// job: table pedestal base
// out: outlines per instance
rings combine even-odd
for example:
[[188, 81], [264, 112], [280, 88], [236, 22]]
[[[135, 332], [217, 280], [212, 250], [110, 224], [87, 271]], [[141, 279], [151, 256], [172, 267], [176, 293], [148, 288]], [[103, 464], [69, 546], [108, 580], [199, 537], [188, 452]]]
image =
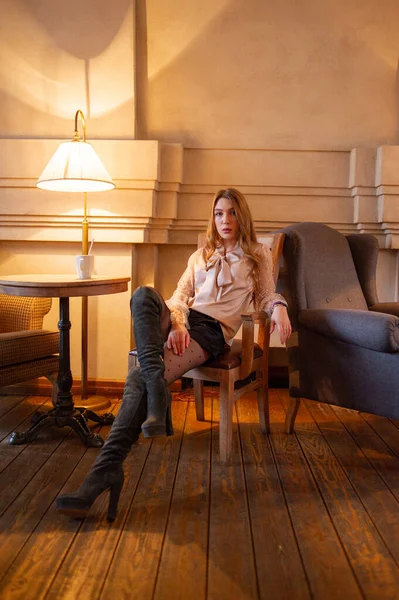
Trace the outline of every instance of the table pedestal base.
[[107, 413], [102, 415], [98, 415], [92, 411], [84, 408], [74, 407], [71, 412], [66, 412], [57, 407], [45, 413], [39, 411], [35, 412], [31, 420], [31, 425], [25, 433], [13, 432], [9, 439], [9, 444], [14, 445], [18, 445], [28, 443], [34, 440], [39, 434], [41, 430], [50, 426], [64, 427], [69, 426], [76, 432], [87, 447], [100, 447], [105, 443], [100, 435], [92, 433], [88, 427], [86, 419], [89, 419], [102, 425], [111, 425], [115, 418], [112, 413]]

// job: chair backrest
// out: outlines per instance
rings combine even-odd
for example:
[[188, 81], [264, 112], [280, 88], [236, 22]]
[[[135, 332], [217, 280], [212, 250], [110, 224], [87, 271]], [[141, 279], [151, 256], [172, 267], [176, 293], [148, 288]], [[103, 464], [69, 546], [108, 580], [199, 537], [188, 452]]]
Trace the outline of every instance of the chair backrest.
[[42, 298], [15, 296], [11, 296], [0, 294], [0, 333], [7, 333], [26, 330], [38, 330], [42, 328], [44, 316], [49, 312], [52, 305], [52, 298]]
[[284, 243], [285, 233], [269, 233], [257, 237], [258, 241], [264, 245], [268, 246], [270, 249], [272, 254], [273, 270], [273, 275], [274, 283], [277, 284], [280, 268], [282, 254]]
[[297, 311], [309, 308], [342, 308], [367, 310], [368, 306], [358, 277], [349, 242], [343, 234], [325, 225], [317, 223], [300, 223], [283, 229], [286, 235], [283, 254], [287, 267], [292, 308]]

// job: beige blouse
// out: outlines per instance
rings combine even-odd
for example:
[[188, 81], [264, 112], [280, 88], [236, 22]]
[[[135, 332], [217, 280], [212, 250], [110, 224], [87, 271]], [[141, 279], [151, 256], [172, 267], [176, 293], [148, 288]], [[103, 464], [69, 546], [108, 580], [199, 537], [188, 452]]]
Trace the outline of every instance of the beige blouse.
[[[247, 312], [252, 302], [253, 282], [249, 274], [251, 265], [238, 244], [233, 250], [224, 253], [224, 249], [217, 249], [206, 265], [203, 256], [203, 248], [199, 249], [190, 256], [187, 267], [179, 281], [177, 287], [172, 296], [166, 303], [170, 310], [172, 322], [188, 325], [187, 319], [190, 308], [217, 319], [220, 323], [226, 341], [230, 345], [241, 324], [241, 314]], [[275, 287], [272, 275], [272, 261], [270, 249], [262, 245], [258, 251], [261, 258], [259, 273], [259, 309], [271, 314], [274, 302], [282, 302], [286, 305], [284, 298], [275, 292]]]

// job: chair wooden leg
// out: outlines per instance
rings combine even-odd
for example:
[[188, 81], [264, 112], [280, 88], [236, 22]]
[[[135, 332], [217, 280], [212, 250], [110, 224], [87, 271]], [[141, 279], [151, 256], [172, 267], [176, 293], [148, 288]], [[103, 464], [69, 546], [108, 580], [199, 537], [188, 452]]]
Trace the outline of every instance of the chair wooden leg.
[[220, 384], [220, 417], [219, 438], [220, 462], [225, 465], [230, 464], [232, 452], [232, 437], [233, 415], [234, 391], [234, 382], [227, 372]]
[[203, 380], [197, 379], [193, 379], [194, 393], [195, 402], [196, 410], [196, 417], [198, 421], [205, 421], [204, 406], [204, 385]]
[[128, 357], [128, 371], [133, 368], [139, 366], [139, 362], [137, 357], [129, 354]]
[[[266, 434], [270, 432], [269, 404], [268, 391], [268, 380], [266, 379], [260, 386], [257, 390], [257, 396], [259, 416], [260, 424], [260, 428], [262, 433]], [[257, 376], [259, 378], [263, 378], [263, 373], [258, 371]]]
[[286, 417], [285, 424], [285, 430], [287, 434], [292, 434], [294, 430], [294, 425], [297, 414], [300, 404], [301, 398], [291, 398], [290, 401]]

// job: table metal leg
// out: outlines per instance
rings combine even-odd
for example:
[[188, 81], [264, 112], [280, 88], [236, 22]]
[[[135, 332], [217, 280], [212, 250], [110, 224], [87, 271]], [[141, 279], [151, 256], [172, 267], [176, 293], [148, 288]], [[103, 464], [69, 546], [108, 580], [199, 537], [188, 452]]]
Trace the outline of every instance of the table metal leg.
[[60, 335], [59, 352], [60, 350], [59, 371], [57, 379], [58, 393], [55, 408], [47, 412], [37, 411], [32, 418], [31, 425], [27, 431], [22, 433], [13, 432], [9, 439], [9, 444], [16, 445], [32, 442], [42, 430], [50, 426], [64, 427], [69, 426], [79, 435], [85, 445], [89, 447], [101, 447], [104, 442], [100, 435], [92, 433], [87, 424], [86, 417], [103, 425], [111, 424], [114, 419], [114, 415], [107, 413], [101, 416], [91, 411], [74, 406], [71, 390], [73, 381], [70, 365], [70, 333], [71, 324], [69, 317], [69, 298], [61, 297], [60, 302], [60, 318], [58, 325]]
[[57, 379], [58, 393], [55, 408], [70, 413], [73, 409], [74, 405], [71, 391], [73, 380], [70, 368], [70, 335], [71, 323], [69, 317], [69, 298], [60, 298], [60, 319], [58, 323], [58, 328], [60, 333], [59, 354], [59, 371]]

